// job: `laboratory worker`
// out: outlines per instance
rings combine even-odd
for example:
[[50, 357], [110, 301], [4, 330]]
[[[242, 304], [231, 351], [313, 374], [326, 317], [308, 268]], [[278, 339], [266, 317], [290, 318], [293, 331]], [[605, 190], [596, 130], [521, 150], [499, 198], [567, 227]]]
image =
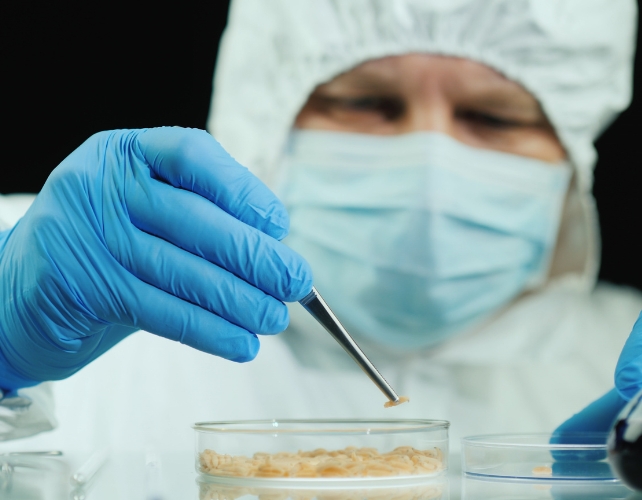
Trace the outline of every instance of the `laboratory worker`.
[[[1, 261], [3, 299], [0, 382], [8, 379], [14, 400], [31, 399], [29, 408], [6, 407], [1, 415], [6, 438], [57, 428], [10, 444], [14, 447], [110, 446], [123, 450], [191, 450], [191, 423], [201, 420], [333, 417], [436, 418], [450, 420], [453, 449], [461, 436], [480, 433], [550, 431], [562, 424], [575, 429], [600, 420], [603, 428], [642, 383], [642, 327], [635, 329], [617, 363], [642, 306], [642, 295], [636, 290], [596, 282], [600, 242], [592, 185], [596, 138], [630, 102], [637, 13], [634, 0], [233, 0], [216, 68], [208, 129], [221, 144], [181, 129], [108, 132], [89, 139], [57, 169], [24, 217], [3, 236]], [[382, 394], [296, 300], [312, 285], [316, 287], [396, 391], [410, 397], [410, 404], [384, 410]], [[9, 228], [25, 210], [29, 200], [4, 197], [0, 214]], [[42, 288], [38, 301], [26, 300]], [[70, 376], [52, 384], [39, 382]]]

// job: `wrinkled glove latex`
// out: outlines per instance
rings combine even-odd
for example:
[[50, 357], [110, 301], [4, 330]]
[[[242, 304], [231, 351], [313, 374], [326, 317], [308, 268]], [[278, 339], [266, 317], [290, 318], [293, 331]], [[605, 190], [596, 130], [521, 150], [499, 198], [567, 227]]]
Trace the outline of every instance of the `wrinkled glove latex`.
[[260, 348], [256, 334], [275, 334], [285, 329], [289, 320], [285, 301], [297, 301], [311, 290], [312, 272], [303, 258], [278, 241], [287, 234], [289, 219], [283, 206], [264, 184], [229, 156], [209, 134], [200, 130], [173, 128], [101, 132], [91, 137], [56, 168], [29, 210], [13, 229], [0, 235], [0, 388], [11, 389], [69, 376], [133, 332], [142, 329], [215, 355], [241, 362], [253, 359]]
[[642, 390], [642, 313], [641, 313], [622, 351], [615, 370], [615, 388], [566, 421], [555, 432], [556, 436], [576, 432], [608, 432], [619, 413], [627, 403], [638, 391]]

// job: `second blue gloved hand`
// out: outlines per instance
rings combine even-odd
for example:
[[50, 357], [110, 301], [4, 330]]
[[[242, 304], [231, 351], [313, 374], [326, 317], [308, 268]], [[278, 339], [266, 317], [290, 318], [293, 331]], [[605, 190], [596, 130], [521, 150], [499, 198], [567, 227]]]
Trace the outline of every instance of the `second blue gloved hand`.
[[642, 389], [642, 313], [641, 313], [633, 328], [632, 332], [628, 338], [622, 351], [616, 367], [615, 378], [615, 386], [622, 399], [628, 402], [631, 399]]
[[142, 329], [234, 361], [251, 361], [260, 347], [256, 334], [274, 334], [287, 328], [288, 314], [284, 301], [296, 301], [310, 291], [313, 281], [307, 261], [278, 241], [287, 234], [289, 221], [285, 209], [267, 187], [229, 156], [205, 131], [175, 128], [102, 132], [91, 137], [56, 168], [28, 212], [11, 231], [0, 235], [0, 387], [9, 389], [71, 375], [132, 332]]
[[566, 421], [556, 429], [557, 440], [563, 440], [562, 436], [569, 433], [586, 432], [608, 432], [611, 426], [619, 413], [633, 396], [642, 389], [642, 313], [636, 322], [628, 339], [621, 353], [615, 372], [615, 388]]

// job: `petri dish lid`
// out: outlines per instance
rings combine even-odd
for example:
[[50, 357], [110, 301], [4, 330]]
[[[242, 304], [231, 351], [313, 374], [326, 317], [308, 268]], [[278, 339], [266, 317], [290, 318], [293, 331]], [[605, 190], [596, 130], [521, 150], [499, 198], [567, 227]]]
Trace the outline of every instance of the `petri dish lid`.
[[474, 477], [510, 479], [540, 481], [574, 480], [591, 481], [618, 481], [607, 460], [606, 433], [588, 433], [566, 433], [562, 435], [542, 433], [538, 434], [503, 434], [471, 436], [462, 439], [462, 470], [466, 475]]
[[197, 433], [254, 434], [274, 436], [278, 434], [301, 435], [341, 435], [362, 434], [366, 435], [385, 434], [399, 434], [435, 432], [448, 429], [450, 425], [449, 421], [439, 420], [415, 419], [272, 419], [268, 420], [249, 420], [197, 422], [191, 426]]

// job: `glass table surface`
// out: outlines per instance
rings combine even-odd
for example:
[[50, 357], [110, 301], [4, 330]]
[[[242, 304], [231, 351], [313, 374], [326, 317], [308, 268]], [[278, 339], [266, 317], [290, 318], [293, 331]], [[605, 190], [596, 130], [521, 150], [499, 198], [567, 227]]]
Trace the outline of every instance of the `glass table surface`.
[[124, 499], [167, 500], [229, 500], [236, 499], [287, 500], [340, 500], [383, 499], [402, 500], [438, 499], [442, 500], [523, 499], [613, 499], [642, 500], [642, 494], [636, 494], [618, 482], [561, 482], [542, 480], [532, 482], [488, 480], [462, 476], [459, 467], [459, 457], [451, 455], [451, 467], [447, 475], [426, 482], [400, 487], [385, 487], [366, 489], [304, 489], [250, 488], [200, 481], [194, 469], [193, 455], [189, 453], [111, 453], [95, 475], [84, 487], [72, 486], [71, 476], [91, 457], [92, 453], [66, 452], [60, 457], [9, 455], [0, 450], [0, 500], [57, 500], [61, 499], [88, 500]]

